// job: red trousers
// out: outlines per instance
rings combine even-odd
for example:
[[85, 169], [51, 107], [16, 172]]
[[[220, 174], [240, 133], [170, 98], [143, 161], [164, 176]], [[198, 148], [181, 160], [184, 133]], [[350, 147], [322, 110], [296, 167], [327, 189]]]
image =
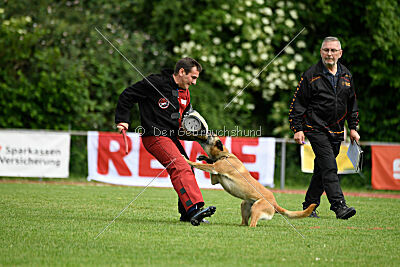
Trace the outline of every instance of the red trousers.
[[[167, 171], [169, 175], [173, 186], [178, 195], [178, 196], [186, 211], [191, 207], [196, 204], [200, 207], [204, 205], [204, 201], [200, 190], [191, 168], [182, 155], [187, 156], [181, 144], [176, 138], [172, 138], [161, 136], [142, 136], [142, 142], [147, 151], [155, 157], [164, 167], [168, 166]], [[171, 164], [170, 164], [172, 160], [174, 162]]]

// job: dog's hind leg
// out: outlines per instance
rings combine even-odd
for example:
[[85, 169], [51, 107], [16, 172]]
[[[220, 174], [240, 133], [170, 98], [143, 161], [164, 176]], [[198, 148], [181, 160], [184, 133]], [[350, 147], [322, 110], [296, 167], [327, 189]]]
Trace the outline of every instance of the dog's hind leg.
[[210, 176], [211, 180], [211, 184], [214, 185], [219, 183], [220, 175], [216, 174], [211, 174]]
[[264, 199], [260, 199], [255, 202], [254, 203], [251, 208], [251, 216], [250, 227], [256, 227], [258, 220], [268, 220], [272, 219], [273, 215], [274, 215], [275, 211], [274, 207], [265, 200]]
[[241, 225], [249, 226], [248, 225], [248, 221], [250, 217], [251, 213], [251, 208], [254, 202], [253, 201], [243, 200], [241, 204], [241, 209], [242, 221]]

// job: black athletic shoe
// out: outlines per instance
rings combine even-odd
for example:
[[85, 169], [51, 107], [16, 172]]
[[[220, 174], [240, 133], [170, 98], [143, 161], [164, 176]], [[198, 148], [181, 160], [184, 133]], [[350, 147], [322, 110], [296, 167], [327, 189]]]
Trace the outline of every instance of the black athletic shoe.
[[356, 214], [356, 211], [354, 207], [349, 207], [345, 204], [341, 206], [340, 206], [334, 210], [336, 214], [336, 218], [339, 219], [344, 219], [344, 220], [348, 219]]
[[319, 218], [317, 219], [321, 218], [319, 217], [317, 212], [315, 211], [317, 210], [313, 210], [312, 213], [307, 217], [314, 218]]
[[[316, 208], [319, 206], [317, 205], [312, 212], [308, 217], [313, 218], [320, 218], [318, 215], [318, 211], [317, 213]], [[305, 201], [303, 204], [303, 210], [307, 209], [309, 206], [309, 204], [305, 204]]]
[[202, 222], [205, 217], [209, 217], [213, 215], [215, 213], [216, 209], [216, 207], [212, 206], [206, 207], [208, 208], [198, 210], [191, 218], [190, 221], [192, 225], [197, 226]]

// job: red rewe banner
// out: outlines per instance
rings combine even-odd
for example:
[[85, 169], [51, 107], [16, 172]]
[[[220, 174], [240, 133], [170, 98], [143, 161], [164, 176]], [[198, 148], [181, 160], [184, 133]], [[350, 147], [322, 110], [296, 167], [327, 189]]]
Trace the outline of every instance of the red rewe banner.
[[[244, 146], [256, 146], [256, 148], [259, 144], [259, 138], [248, 138], [239, 137], [232, 139], [232, 148], [231, 152], [244, 162], [251, 163], [255, 163], [256, 161], [256, 155], [254, 154], [245, 154], [244, 151]], [[254, 171], [250, 171], [250, 173], [255, 179], [259, 180], [260, 176], [259, 177], [259, 172]]]
[[[151, 186], [168, 187], [172, 187], [168, 174], [163, 167], [152, 155], [147, 152], [142, 143], [139, 135], [134, 133], [127, 133], [128, 149], [128, 154], [125, 153], [125, 148], [123, 136], [117, 133], [97, 132], [88, 132], [88, 180], [95, 180], [109, 183], [125, 185], [144, 186], [151, 182]], [[230, 152], [235, 154], [244, 164], [251, 174], [263, 184], [273, 187], [273, 183], [275, 152], [275, 138], [269, 138], [221, 137], [221, 140]], [[199, 143], [187, 141], [181, 141], [182, 144], [191, 161], [197, 161], [198, 156], [205, 153]], [[215, 186], [211, 185], [209, 173], [195, 169], [196, 180], [201, 188], [223, 188], [219, 185]], [[154, 177], [158, 178], [152, 181]]]
[[[124, 141], [122, 135], [117, 135], [103, 132], [99, 132], [98, 145], [98, 152], [97, 167], [98, 173], [104, 175], [109, 172], [109, 161], [112, 161], [117, 171], [120, 176], [131, 176], [132, 174], [128, 167], [123, 159], [125, 155], [124, 148]], [[119, 149], [115, 151], [110, 151], [110, 145], [112, 141], [119, 143]], [[132, 144], [131, 139], [127, 136], [128, 148], [128, 152], [132, 149]]]
[[374, 146], [371, 146], [372, 156], [372, 177], [371, 181], [373, 189], [392, 190], [400, 190], [400, 146], [383, 146], [378, 145]]

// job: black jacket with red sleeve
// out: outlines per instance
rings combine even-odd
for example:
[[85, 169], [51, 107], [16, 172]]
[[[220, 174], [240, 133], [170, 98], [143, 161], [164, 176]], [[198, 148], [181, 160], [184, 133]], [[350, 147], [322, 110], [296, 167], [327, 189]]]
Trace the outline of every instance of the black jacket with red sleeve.
[[306, 133], [311, 133], [317, 131], [326, 133], [334, 140], [344, 140], [344, 123], [346, 118], [349, 129], [356, 129], [359, 121], [358, 116], [358, 110], [355, 91], [352, 76], [348, 69], [340, 63], [340, 70], [338, 82], [335, 91], [327, 76], [323, 72], [324, 66], [321, 59], [319, 62], [311, 67], [303, 74], [295, 92], [289, 111], [289, 119], [290, 127], [293, 132], [303, 131]]
[[134, 104], [138, 102], [140, 112], [141, 124], [143, 128], [142, 131], [143, 136], [177, 136], [183, 115], [191, 109], [190, 100], [190, 92], [186, 89], [179, 88], [172, 76], [174, 70], [164, 70], [159, 74], [152, 74], [140, 81], [132, 85], [124, 90], [119, 97], [116, 109], [115, 118], [115, 123], [125, 122], [130, 124], [130, 112]]

